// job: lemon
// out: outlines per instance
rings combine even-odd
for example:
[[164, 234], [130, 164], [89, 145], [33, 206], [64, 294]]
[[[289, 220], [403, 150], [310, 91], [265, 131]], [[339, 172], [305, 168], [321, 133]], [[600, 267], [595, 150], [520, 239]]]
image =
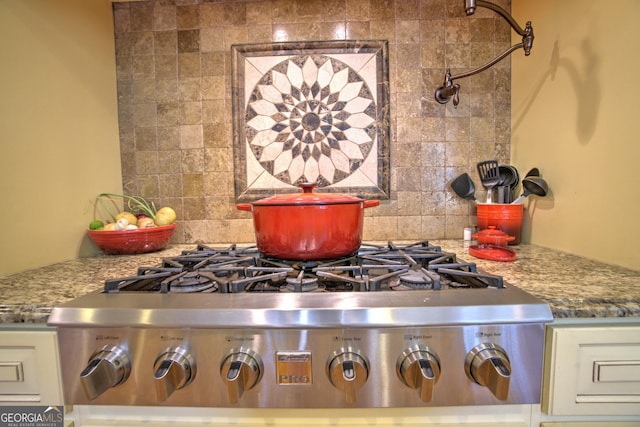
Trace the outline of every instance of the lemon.
[[102, 230], [104, 227], [104, 223], [101, 221], [99, 220], [95, 220], [90, 223], [89, 228], [91, 230]]
[[137, 217], [130, 212], [121, 212], [120, 213], [116, 215], [116, 221], [123, 218], [126, 219], [128, 224], [133, 224], [133, 225], [137, 224]]
[[155, 223], [159, 226], [168, 225], [173, 224], [176, 220], [176, 213], [172, 208], [168, 207], [163, 207], [158, 210], [155, 216]]

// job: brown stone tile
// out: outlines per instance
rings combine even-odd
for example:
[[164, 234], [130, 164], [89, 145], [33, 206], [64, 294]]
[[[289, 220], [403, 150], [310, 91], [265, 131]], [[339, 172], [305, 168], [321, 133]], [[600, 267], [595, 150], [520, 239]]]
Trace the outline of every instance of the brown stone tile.
[[182, 193], [183, 197], [195, 197], [203, 195], [203, 174], [192, 174], [186, 173], [182, 175]]
[[[183, 78], [178, 81], [178, 87], [176, 92], [178, 97], [180, 101], [200, 101], [202, 98], [201, 79], [196, 77], [191, 78]], [[174, 98], [175, 100], [175, 93]]]
[[[419, 44], [396, 44], [397, 66], [399, 68], [414, 68], [418, 70], [421, 64], [421, 48]], [[418, 71], [416, 74], [417, 75], [421, 74]]]
[[420, 19], [427, 20], [440, 19], [444, 19], [446, 16], [446, 8], [445, 6], [446, 0], [420, 0]]
[[248, 43], [249, 39], [249, 28], [245, 26], [230, 26], [228, 27], [224, 27], [223, 34], [223, 49], [226, 51], [230, 50], [231, 46], [235, 44], [243, 44]]
[[151, 31], [153, 28], [153, 3], [149, 2], [139, 2], [135, 3], [132, 3], [130, 8], [131, 30], [135, 32], [144, 31]]
[[371, 36], [370, 25], [370, 21], [348, 21], [346, 24], [346, 39], [369, 39]]
[[232, 215], [233, 204], [233, 200], [226, 196], [205, 196], [205, 202], [207, 219], [215, 220], [226, 219], [230, 219]]
[[[158, 155], [159, 159], [159, 164], [162, 178], [161, 183], [166, 178], [172, 174], [175, 176], [180, 176], [181, 170], [181, 156], [180, 151], [176, 150], [168, 150], [166, 151], [159, 151]], [[179, 192], [175, 194], [164, 194], [167, 195], [181, 195], [181, 193]], [[181, 191], [181, 185], [180, 188]]]
[[139, 175], [157, 174], [159, 172], [159, 168], [158, 151], [137, 151], [135, 154], [136, 170], [136, 174]]
[[155, 103], [145, 103], [143, 104], [135, 104], [133, 107], [133, 119], [136, 126], [145, 127], [156, 126], [156, 107]]
[[159, 103], [157, 112], [158, 116], [158, 126], [177, 126], [179, 123], [179, 110], [177, 102], [168, 102], [166, 103]]
[[153, 54], [153, 33], [150, 31], [145, 31], [143, 32], [135, 33], [131, 33], [130, 37], [131, 43], [131, 55], [149, 55]]
[[178, 74], [180, 78], [191, 77], [200, 77], [200, 55], [197, 53], [184, 53], [178, 55]]
[[[184, 221], [204, 220], [206, 216], [204, 197], [183, 197]], [[203, 229], [202, 231], [198, 231], [197, 235], [204, 236], [206, 231]], [[193, 237], [190, 241], [195, 241]], [[194, 223], [189, 225], [193, 227]], [[201, 225], [204, 227], [204, 223]]]
[[202, 107], [200, 101], [191, 101], [189, 102], [183, 102], [179, 103], [179, 124], [184, 125], [200, 124], [202, 115]]
[[229, 195], [233, 193], [229, 191], [230, 186], [231, 178], [227, 172], [209, 172], [204, 175], [204, 194], [208, 196], [225, 195]]
[[445, 20], [438, 20], [433, 19], [429, 20], [420, 20], [420, 38], [422, 43], [437, 43], [439, 44], [444, 43], [445, 37]]
[[139, 80], [133, 80], [131, 83], [131, 102], [136, 103], [140, 103], [151, 102], [155, 101], [155, 80], [151, 79], [143, 79]]
[[177, 55], [155, 55], [155, 79], [173, 79], [177, 78]]
[[147, 175], [138, 177], [137, 181], [137, 185], [138, 191], [135, 193], [147, 198], [153, 198], [159, 196], [159, 180], [157, 175]]
[[[159, 179], [159, 196], [163, 198], [172, 197], [182, 197], [182, 175], [178, 173], [172, 172], [173, 173], [165, 174], [161, 175], [161, 179]], [[161, 162], [161, 170], [165, 171], [165, 163]], [[178, 215], [178, 219], [182, 220], [184, 216]], [[174, 204], [170, 204], [174, 209], [176, 209]], [[176, 160], [172, 158], [172, 164]], [[170, 166], [169, 169], [173, 170], [174, 168]], [[180, 206], [182, 205], [180, 202]]]
[[160, 6], [156, 5], [153, 9], [153, 29], [156, 31], [173, 30], [177, 28], [176, 7], [175, 5], [166, 5]]
[[204, 125], [204, 143], [205, 147], [223, 147], [227, 146], [230, 139], [226, 139], [225, 128], [224, 123], [211, 123]]
[[[441, 191], [436, 191], [432, 192], [426, 191], [422, 193], [422, 209], [421, 214], [424, 220], [424, 216], [430, 217], [439, 216], [445, 214], [446, 206], [446, 201], [445, 192]], [[430, 239], [432, 237], [429, 235]]]
[[272, 20], [271, 15], [271, 6], [269, 1], [256, 1], [254, 2], [250, 2], [246, 4], [246, 24], [252, 26], [258, 24], [271, 24]]
[[200, 9], [199, 5], [193, 5], [177, 6], [176, 11], [177, 27], [180, 31], [180, 29], [187, 29], [198, 28], [200, 21]]
[[372, 20], [378, 20], [395, 19], [395, 0], [370, 0], [370, 16]]
[[435, 216], [422, 216], [422, 234], [425, 238], [430, 239], [441, 239], [445, 237], [444, 229], [445, 217], [442, 215]]
[[[202, 76], [216, 76], [225, 75], [225, 53], [221, 51], [215, 52], [207, 52], [202, 54]], [[269, 29], [270, 32], [270, 26]], [[269, 36], [270, 39], [270, 33]]]
[[421, 32], [420, 31], [420, 21], [416, 19], [411, 20], [406, 20], [396, 21], [396, 43], [401, 44], [416, 44], [420, 43]]
[[271, 10], [272, 22], [275, 23], [293, 22], [296, 16], [295, 3], [289, 0], [273, 0], [270, 2], [271, 6]]
[[205, 172], [229, 172], [233, 171], [233, 161], [232, 152], [229, 148], [226, 147], [222, 148], [205, 148], [205, 156], [204, 165]]
[[202, 78], [202, 98], [207, 100], [212, 99], [225, 99], [225, 78], [222, 74], [217, 76], [208, 76]]
[[450, 167], [453, 166], [465, 166], [469, 163], [469, 159], [470, 145], [468, 142], [447, 142], [445, 147], [446, 151], [445, 164]]
[[157, 102], [161, 102], [168, 103], [172, 102], [176, 100], [176, 95], [178, 92], [178, 81], [175, 79], [157, 79], [156, 82], [156, 86], [155, 93]]
[[178, 150], [180, 147], [180, 130], [178, 126], [172, 126], [168, 127], [158, 127], [157, 132], [157, 136], [158, 146], [159, 150]]
[[154, 41], [154, 53], [157, 55], [175, 55], [177, 52], [177, 31], [162, 31], [153, 33]]
[[177, 33], [178, 53], [196, 52], [200, 51], [200, 29], [192, 29], [190, 30], [179, 30]]
[[345, 0], [345, 10], [346, 18], [349, 20], [359, 21], [360, 20], [369, 20], [370, 16], [370, 0]]
[[247, 11], [247, 3], [241, 2], [225, 2], [223, 5], [223, 21], [225, 25], [243, 26], [246, 25]]
[[407, 240], [420, 240], [426, 237], [422, 235], [422, 226], [421, 217], [418, 215], [414, 215], [412, 216], [400, 216], [397, 218], [398, 228], [398, 232], [397, 236], [392, 239]]
[[200, 28], [213, 28], [224, 25], [223, 10], [223, 4], [218, 2], [206, 2], [201, 4], [199, 8], [200, 12]]
[[134, 130], [135, 142], [135, 146], [137, 151], [157, 151], [156, 131], [156, 127], [136, 127]]

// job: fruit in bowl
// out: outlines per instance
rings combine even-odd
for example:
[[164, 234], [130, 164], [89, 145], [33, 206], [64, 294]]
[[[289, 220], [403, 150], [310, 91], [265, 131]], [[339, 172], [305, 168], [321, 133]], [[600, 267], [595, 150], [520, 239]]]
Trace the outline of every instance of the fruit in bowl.
[[175, 229], [176, 213], [171, 207], [163, 207], [157, 210], [154, 204], [139, 196], [130, 196], [107, 193], [102, 193], [97, 196], [94, 206], [94, 220], [90, 223], [87, 232], [89, 237], [101, 251], [107, 254], [137, 254], [157, 251], [166, 247]]

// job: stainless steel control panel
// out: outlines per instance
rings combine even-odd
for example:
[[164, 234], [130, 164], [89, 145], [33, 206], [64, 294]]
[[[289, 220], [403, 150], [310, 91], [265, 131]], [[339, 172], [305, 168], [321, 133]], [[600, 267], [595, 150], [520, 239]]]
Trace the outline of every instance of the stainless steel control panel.
[[275, 408], [388, 407], [510, 404], [538, 403], [541, 388], [544, 324], [505, 324], [504, 325], [331, 329], [209, 329], [205, 328], [163, 329], [158, 327], [112, 328], [63, 327], [58, 329], [59, 347], [68, 350], [61, 356], [65, 398], [67, 404], [150, 405], [214, 407], [271, 407]]

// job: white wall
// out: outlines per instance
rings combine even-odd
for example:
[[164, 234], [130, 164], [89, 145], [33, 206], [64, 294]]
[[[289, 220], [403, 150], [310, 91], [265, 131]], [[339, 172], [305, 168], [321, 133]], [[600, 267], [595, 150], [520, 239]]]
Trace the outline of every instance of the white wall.
[[0, 275], [76, 258], [94, 250], [86, 240], [84, 231], [92, 218], [92, 200], [100, 191], [120, 192], [122, 187], [118, 135], [113, 21], [110, 1], [104, 0], [1, 0], [0, 6], [0, 179]]
[[[638, 104], [640, 100], [640, 56], [636, 53], [640, 37], [637, 31], [637, 19], [640, 14], [640, 3], [636, 0], [617, 0], [613, 2], [598, 0], [512, 0], [512, 14], [521, 25], [531, 19], [536, 37], [530, 58], [517, 51], [512, 55], [512, 163], [524, 172], [534, 166], [539, 167], [551, 188], [551, 195], [541, 200], [530, 196], [523, 238], [533, 243], [640, 270], [640, 223], [637, 218], [640, 211], [640, 120]], [[513, 43], [521, 41], [520, 37], [513, 31]]]

